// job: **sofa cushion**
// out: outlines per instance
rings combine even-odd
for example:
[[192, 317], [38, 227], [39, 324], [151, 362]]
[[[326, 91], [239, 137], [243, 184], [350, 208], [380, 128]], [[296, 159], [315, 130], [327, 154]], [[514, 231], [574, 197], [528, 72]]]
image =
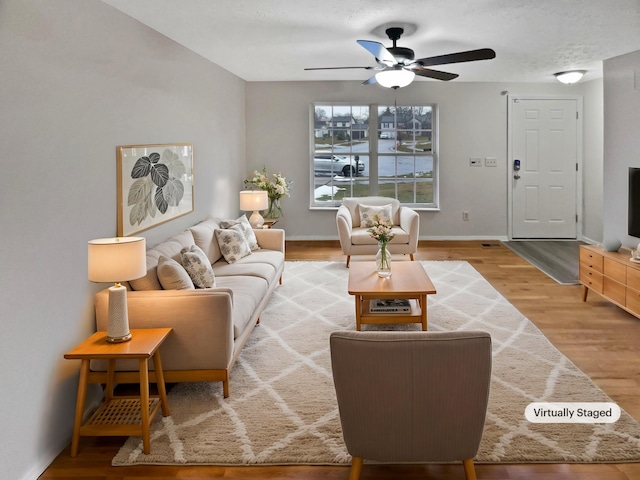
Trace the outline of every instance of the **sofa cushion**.
[[379, 223], [392, 223], [392, 205], [390, 204], [382, 206], [373, 206], [360, 204], [358, 205], [360, 217], [360, 226], [364, 228], [370, 228]]
[[251, 276], [230, 276], [226, 277], [218, 277], [217, 282], [217, 287], [230, 288], [233, 292], [233, 315], [234, 339], [238, 337], [245, 329], [250, 321], [260, 303], [268, 291], [268, 283], [263, 279]]
[[271, 265], [267, 263], [255, 262], [245, 262], [244, 260], [249, 257], [244, 257], [244, 258], [232, 264], [222, 261], [217, 262], [213, 266], [217, 280], [223, 277], [237, 276], [248, 277], [257, 277], [269, 282], [273, 281], [277, 270]]
[[161, 255], [158, 261], [157, 270], [158, 278], [164, 290], [178, 290], [195, 289], [194, 284], [184, 267], [171, 258]]
[[211, 264], [212, 264], [219, 260], [222, 256], [216, 239], [214, 233], [216, 229], [220, 228], [219, 222], [220, 221], [212, 217], [210, 217], [205, 220], [189, 228], [193, 236], [195, 244], [199, 246], [205, 253]]
[[229, 263], [233, 263], [246, 256], [251, 254], [251, 250], [239, 226], [237, 225], [228, 229], [219, 229], [215, 231], [215, 233], [223, 258]]
[[201, 288], [210, 288], [216, 286], [215, 277], [212, 267], [205, 253], [197, 245], [193, 245], [189, 248], [183, 248], [181, 252], [182, 263], [186, 271], [196, 287]]
[[147, 274], [143, 277], [129, 282], [133, 290], [162, 290], [162, 286], [157, 275], [157, 267], [159, 258], [163, 255], [179, 262], [181, 261], [180, 254], [181, 250], [185, 247], [189, 247], [194, 244], [194, 239], [192, 233], [187, 230], [167, 240], [148, 250], [147, 249], [146, 258]]
[[[379, 244], [377, 240], [371, 237], [371, 235], [364, 226], [352, 229], [351, 240], [352, 245], [372, 245]], [[393, 244], [408, 244], [410, 239], [410, 235], [398, 226], [392, 228], [392, 233], [396, 236], [388, 243]]]
[[243, 215], [236, 220], [224, 220], [220, 222], [220, 228], [227, 229], [236, 226], [238, 226], [240, 230], [243, 234], [251, 250], [254, 251], [261, 249], [257, 241], [256, 236], [246, 216]]

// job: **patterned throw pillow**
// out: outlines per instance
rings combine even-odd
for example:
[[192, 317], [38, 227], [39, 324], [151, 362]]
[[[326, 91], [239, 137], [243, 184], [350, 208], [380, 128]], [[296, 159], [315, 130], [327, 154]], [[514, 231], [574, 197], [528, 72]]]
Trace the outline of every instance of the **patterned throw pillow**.
[[183, 266], [173, 259], [163, 255], [161, 255], [158, 260], [157, 273], [158, 278], [164, 290], [180, 290], [193, 289], [195, 288], [192, 280]]
[[392, 205], [390, 204], [382, 206], [369, 206], [360, 204], [359, 207], [361, 227], [370, 228], [374, 226], [375, 224], [385, 222], [385, 223], [392, 222]]
[[238, 224], [228, 229], [217, 229], [215, 232], [218, 243], [222, 254], [226, 261], [231, 264], [246, 256], [251, 254], [251, 250]]
[[192, 245], [191, 247], [184, 247], [181, 251], [181, 256], [182, 262], [186, 271], [196, 287], [199, 288], [209, 288], [215, 286], [215, 276], [211, 265], [206, 255], [202, 249], [196, 245]]
[[254, 232], [246, 216], [242, 214], [242, 216], [235, 220], [225, 220], [220, 222], [220, 226], [224, 229], [228, 229], [237, 225], [243, 234], [251, 250], [255, 251], [260, 249]]

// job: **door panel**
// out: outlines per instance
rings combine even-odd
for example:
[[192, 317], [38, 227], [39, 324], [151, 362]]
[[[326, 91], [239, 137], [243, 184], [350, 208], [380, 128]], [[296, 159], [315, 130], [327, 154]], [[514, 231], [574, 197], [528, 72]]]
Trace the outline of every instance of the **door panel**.
[[572, 239], [577, 237], [576, 215], [577, 211], [577, 122], [576, 118], [577, 101], [572, 99], [521, 99], [515, 98], [512, 105], [510, 122], [511, 134], [512, 169], [515, 160], [520, 160], [520, 170], [513, 170], [511, 205], [512, 216], [511, 223], [512, 238], [545, 238]]

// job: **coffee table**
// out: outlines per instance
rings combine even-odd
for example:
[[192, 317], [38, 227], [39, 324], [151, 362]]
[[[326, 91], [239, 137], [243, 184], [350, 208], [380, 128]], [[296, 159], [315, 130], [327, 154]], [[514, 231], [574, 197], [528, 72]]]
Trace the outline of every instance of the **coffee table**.
[[[427, 295], [437, 293], [433, 284], [421, 263], [416, 261], [407, 261], [393, 262], [391, 268], [392, 276], [384, 278], [378, 276], [375, 262], [365, 261], [361, 262], [352, 262], [349, 269], [348, 293], [355, 296], [356, 329], [360, 330], [362, 324], [390, 324], [421, 323], [423, 331], [427, 331]], [[369, 307], [372, 299], [410, 299], [411, 313], [371, 313]]]

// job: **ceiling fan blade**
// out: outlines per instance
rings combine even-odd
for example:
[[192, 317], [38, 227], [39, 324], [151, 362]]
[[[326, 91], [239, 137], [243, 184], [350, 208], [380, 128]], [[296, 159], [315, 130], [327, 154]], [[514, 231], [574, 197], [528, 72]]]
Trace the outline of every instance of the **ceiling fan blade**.
[[373, 76], [363, 82], [362, 83], [361, 85], [368, 85], [377, 83], [375, 76]]
[[363, 47], [372, 54], [378, 60], [389, 66], [395, 65], [397, 62], [395, 58], [381, 43], [373, 41], [361, 40], [357, 40], [357, 43]]
[[410, 69], [417, 75], [444, 81], [449, 81], [455, 79], [460, 75], [456, 74], [450, 73], [416, 66]]
[[325, 70], [346, 69], [362, 69], [369, 70], [374, 69], [377, 67], [367, 66], [362, 67], [360, 66], [351, 66], [349, 67], [324, 67], [306, 68], [303, 70]]
[[416, 60], [415, 63], [422, 66], [429, 66], [473, 61], [493, 59], [496, 55], [494, 50], [487, 48], [480, 49], [437, 56], [424, 58]]

